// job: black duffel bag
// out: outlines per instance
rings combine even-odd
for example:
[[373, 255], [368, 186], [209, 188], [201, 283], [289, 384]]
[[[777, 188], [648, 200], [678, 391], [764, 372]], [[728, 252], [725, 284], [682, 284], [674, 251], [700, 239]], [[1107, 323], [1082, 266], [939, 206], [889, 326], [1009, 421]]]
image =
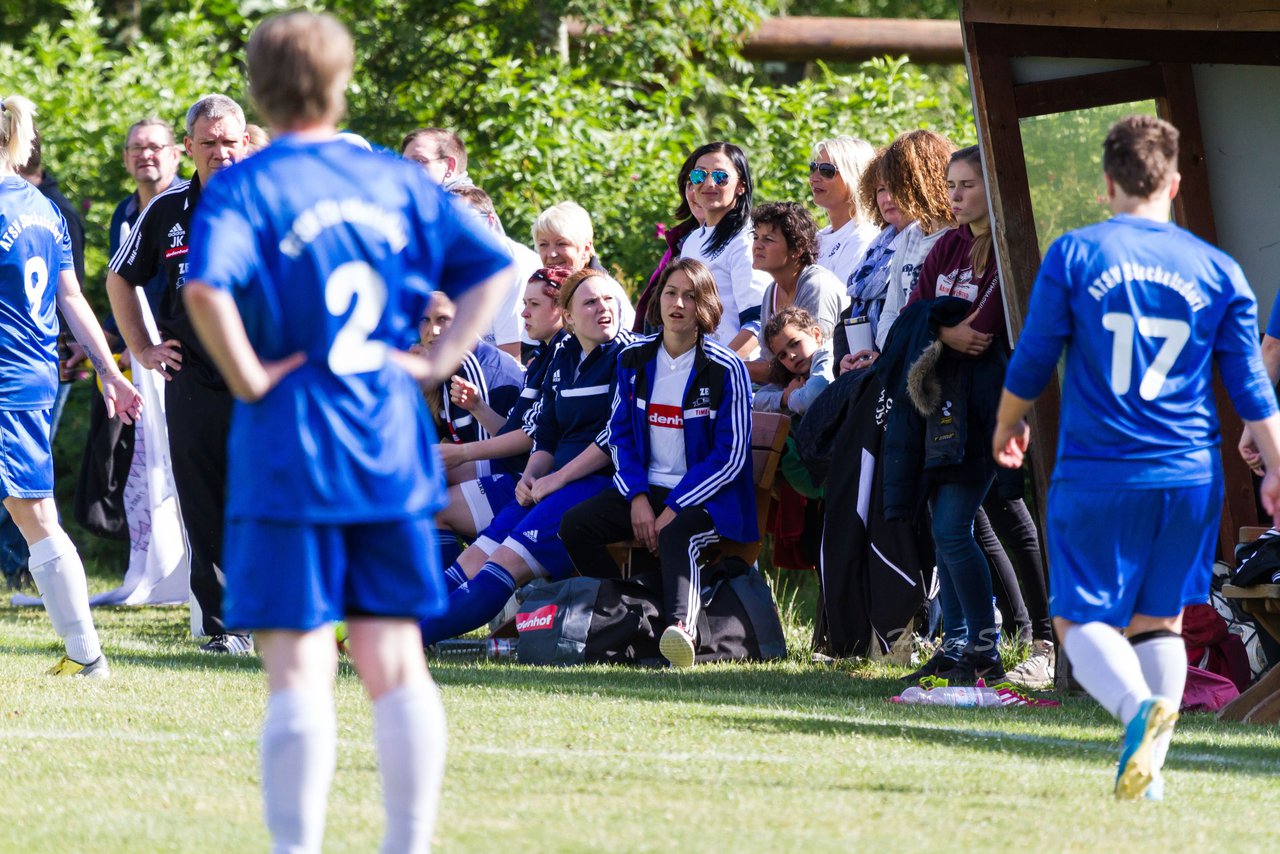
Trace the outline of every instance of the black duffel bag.
[[[518, 633], [517, 658], [521, 663], [563, 665], [603, 663], [655, 666], [666, 664], [658, 650], [658, 639], [666, 626], [661, 614], [662, 582], [659, 573], [643, 573], [627, 579], [573, 578], [558, 582], [534, 582], [517, 593], [520, 603], [515, 622]], [[698, 620], [698, 662], [734, 660], [763, 660], [785, 657], [786, 649], [782, 629], [768, 584], [757, 570], [734, 558], [708, 567], [702, 576], [704, 609]]]

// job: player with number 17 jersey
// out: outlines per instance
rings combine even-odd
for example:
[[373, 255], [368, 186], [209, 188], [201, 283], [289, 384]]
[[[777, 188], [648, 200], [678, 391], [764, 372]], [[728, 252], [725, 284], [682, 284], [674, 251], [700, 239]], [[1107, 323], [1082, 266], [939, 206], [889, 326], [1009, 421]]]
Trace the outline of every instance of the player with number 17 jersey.
[[231, 432], [227, 520], [249, 519], [338, 524], [417, 517], [440, 508], [444, 492], [432, 449], [434, 437], [414, 380], [385, 357], [389, 348], [406, 349], [416, 340], [417, 323], [435, 287], [454, 297], [507, 266], [510, 259], [483, 230], [467, 228], [448, 197], [413, 164], [336, 139], [315, 140], [289, 135], [209, 182], [194, 220], [189, 278], [232, 292], [254, 350], [265, 361], [304, 351], [308, 360], [256, 404], [237, 402]]
[[1274, 396], [1266, 383], [1257, 346], [1256, 301], [1238, 264], [1226, 254], [1173, 224], [1121, 213], [1110, 220], [1063, 235], [1047, 251], [1032, 293], [1028, 317], [1006, 376], [1006, 389], [1021, 398], [1034, 399], [1049, 381], [1064, 345], [1067, 349], [1055, 483], [1132, 488], [1187, 486], [1214, 482], [1221, 477], [1218, 450], [1220, 434], [1212, 387], [1212, 360], [1216, 359], [1224, 385], [1242, 419], [1262, 419], [1275, 410]]

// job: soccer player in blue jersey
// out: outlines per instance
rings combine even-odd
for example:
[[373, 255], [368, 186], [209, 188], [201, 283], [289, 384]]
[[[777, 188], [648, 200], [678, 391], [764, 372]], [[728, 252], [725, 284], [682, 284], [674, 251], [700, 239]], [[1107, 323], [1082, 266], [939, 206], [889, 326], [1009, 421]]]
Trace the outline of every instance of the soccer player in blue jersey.
[[[276, 851], [319, 851], [336, 749], [333, 683], [337, 663], [332, 622], [347, 620], [352, 661], [373, 702], [376, 749], [387, 817], [383, 851], [424, 852], [430, 845], [443, 770], [445, 731], [440, 697], [427, 672], [417, 623], [443, 604], [443, 583], [430, 530], [444, 492], [419, 382], [440, 382], [485, 327], [509, 285], [509, 258], [487, 233], [464, 220], [447, 195], [412, 164], [350, 145], [335, 135], [353, 65], [352, 37], [333, 17], [299, 12], [274, 17], [257, 28], [246, 48], [251, 94], [274, 131], [271, 146], [210, 180], [194, 217], [190, 275], [183, 292], [196, 330], [237, 399], [229, 440], [225, 622], [255, 632], [270, 690], [261, 742], [265, 816]], [[457, 302], [459, 317], [427, 355], [407, 354], [430, 294], [437, 286]]]
[[1259, 356], [1255, 299], [1236, 261], [1168, 220], [1178, 187], [1178, 132], [1170, 123], [1149, 116], [1130, 116], [1112, 126], [1103, 145], [1103, 164], [1112, 219], [1063, 235], [1046, 252], [1032, 294], [1029, 314], [1008, 370], [993, 442], [998, 463], [1019, 467], [1030, 435], [1023, 418], [1054, 372], [1066, 347], [1059, 446], [1047, 510], [1052, 613], [1059, 636], [1079, 683], [1126, 727], [1114, 791], [1119, 799], [1159, 799], [1163, 792], [1162, 766], [1183, 693], [1188, 662], [1180, 633], [1183, 606], [1207, 600], [1224, 490], [1219, 453], [1220, 433], [1212, 389], [1214, 361], [1237, 410], [1248, 426], [1267, 466], [1261, 496], [1268, 513], [1280, 512], [1280, 416]]
[[16, 173], [30, 159], [35, 138], [33, 103], [16, 94], [0, 102], [0, 497], [30, 548], [30, 570], [57, 634], [64, 642], [66, 653], [49, 674], [105, 679], [110, 674], [90, 612], [84, 570], [74, 545], [60, 526], [53, 497], [53, 468], [50, 430], [58, 380], [56, 304], [100, 376], [108, 418], [118, 415], [128, 424], [141, 413], [142, 399], [116, 366], [102, 332], [82, 292], [74, 270], [67, 224], [56, 206]]

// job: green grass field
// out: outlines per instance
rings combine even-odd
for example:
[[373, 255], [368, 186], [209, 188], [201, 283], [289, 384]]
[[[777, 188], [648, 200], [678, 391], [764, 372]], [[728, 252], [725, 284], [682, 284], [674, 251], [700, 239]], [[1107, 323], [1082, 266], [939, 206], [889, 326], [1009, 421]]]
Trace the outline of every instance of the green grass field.
[[[434, 667], [449, 714], [450, 754], [437, 840], [440, 851], [663, 851], [672, 849], [766, 851], [934, 851], [1015, 849], [1031, 851], [1273, 851], [1280, 806], [1280, 739], [1275, 728], [1220, 724], [1208, 716], [1187, 716], [1179, 729], [1168, 765], [1168, 800], [1162, 804], [1117, 804], [1110, 795], [1119, 727], [1087, 699], [1067, 698], [1061, 709], [963, 710], [893, 706], [884, 700], [899, 689], [892, 667], [814, 667], [798, 649], [791, 661], [765, 666], [713, 666], [686, 673], [601, 668], [549, 669], [480, 663]], [[204, 657], [187, 637], [186, 609], [100, 609], [94, 612], [115, 673], [107, 684], [45, 678], [41, 673], [61, 654], [42, 610], [0, 607], [0, 777], [7, 782], [9, 819], [0, 823], [0, 852], [262, 851], [268, 847], [259, 802], [256, 738], [266, 694], [257, 659]], [[338, 676], [339, 756], [328, 821], [326, 851], [376, 851], [382, 822], [369, 707], [349, 666]]]

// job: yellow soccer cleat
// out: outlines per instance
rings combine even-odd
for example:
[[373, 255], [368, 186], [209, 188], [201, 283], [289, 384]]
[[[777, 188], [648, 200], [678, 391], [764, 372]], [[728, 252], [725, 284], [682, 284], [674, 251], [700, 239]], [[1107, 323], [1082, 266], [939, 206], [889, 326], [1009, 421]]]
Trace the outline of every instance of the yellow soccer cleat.
[[107, 679], [110, 675], [110, 670], [105, 655], [99, 655], [94, 661], [84, 664], [71, 659], [65, 654], [55, 665], [46, 672], [49, 676], [62, 676], [81, 677], [91, 679]]

